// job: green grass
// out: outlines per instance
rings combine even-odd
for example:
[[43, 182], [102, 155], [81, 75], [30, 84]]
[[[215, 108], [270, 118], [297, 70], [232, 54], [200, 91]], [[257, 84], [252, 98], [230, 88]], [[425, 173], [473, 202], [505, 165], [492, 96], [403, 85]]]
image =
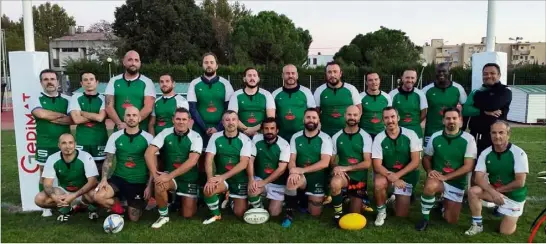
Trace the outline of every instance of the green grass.
[[[470, 214], [467, 205], [463, 209], [459, 223], [455, 225], [449, 225], [442, 221], [437, 211], [432, 213], [432, 223], [426, 232], [421, 233], [414, 230], [414, 225], [421, 217], [419, 200], [410, 207], [411, 215], [405, 219], [393, 217], [391, 209], [384, 227], [375, 227], [372, 222], [375, 218], [375, 213], [365, 213], [368, 220], [366, 228], [360, 231], [345, 231], [333, 228], [331, 222], [332, 210], [328, 207], [320, 218], [298, 215], [291, 229], [286, 230], [281, 227], [279, 219], [273, 219], [263, 225], [249, 225], [237, 219], [228, 211], [224, 211], [224, 218], [221, 222], [206, 226], [201, 225], [202, 218], [207, 214], [207, 209], [200, 209], [198, 216], [189, 221], [171, 212], [171, 222], [159, 230], [154, 230], [149, 227], [157, 217], [157, 211], [147, 211], [139, 223], [126, 223], [123, 231], [115, 235], [107, 235], [102, 229], [103, 214], [99, 222], [90, 222], [87, 218], [87, 214], [78, 214], [72, 217], [69, 224], [57, 224], [54, 217], [42, 218], [39, 212], [21, 213], [13, 213], [2, 207], [1, 242], [8, 242], [527, 242], [530, 225], [539, 212], [545, 207], [546, 185], [536, 179], [537, 173], [546, 170], [546, 154], [545, 149], [546, 128], [514, 128], [512, 141], [526, 151], [529, 157], [530, 173], [527, 178], [529, 189], [529, 196], [536, 198], [526, 203], [523, 216], [519, 219], [517, 232], [511, 236], [502, 236], [496, 232], [501, 219], [492, 216], [490, 209], [484, 209], [483, 213], [485, 232], [475, 237], [466, 237], [463, 233], [470, 225]], [[16, 151], [13, 131], [3, 131], [1, 140], [2, 158], [1, 180], [2, 194], [2, 205], [9, 204], [20, 205], [19, 181], [16, 161]], [[546, 242], [546, 235], [542, 232], [537, 235], [535, 241]], [[417, 197], [422, 192], [423, 175], [417, 190]]]

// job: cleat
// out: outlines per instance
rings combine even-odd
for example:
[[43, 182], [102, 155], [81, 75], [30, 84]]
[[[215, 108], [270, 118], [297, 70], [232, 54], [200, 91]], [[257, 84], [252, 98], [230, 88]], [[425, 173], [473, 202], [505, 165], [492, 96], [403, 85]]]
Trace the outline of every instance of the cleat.
[[334, 214], [333, 219], [333, 221], [336, 227], [339, 227], [339, 222], [343, 215], [344, 214], [340, 213], [338, 214]]
[[206, 225], [207, 225], [220, 220], [222, 219], [221, 216], [222, 215], [218, 215], [216, 216], [212, 216], [208, 218], [204, 221], [202, 223]]
[[281, 224], [281, 226], [285, 228], [289, 228], [291, 226], [292, 222], [292, 218], [288, 216], [286, 216], [283, 220]]
[[96, 212], [89, 212], [88, 216], [90, 220], [97, 220], [99, 217], [98, 213]]
[[66, 214], [68, 215], [64, 215], [62, 214], [57, 217], [57, 221], [62, 222], [60, 223], [64, 223], [67, 222], [70, 215]]
[[465, 230], [465, 235], [472, 236], [480, 233], [483, 232], [483, 226], [481, 225], [472, 224], [470, 228], [466, 232]]
[[323, 200], [323, 205], [327, 205], [331, 203], [332, 201], [332, 197], [330, 196], [325, 196]]
[[53, 215], [51, 209], [43, 209], [42, 215], [40, 216], [45, 217], [49, 217]]
[[422, 220], [415, 225], [416, 230], [419, 231], [425, 231], [427, 229], [429, 222], [428, 220], [424, 219]]
[[372, 212], [374, 211], [373, 208], [367, 205], [363, 205], [361, 210], [365, 212]]
[[394, 194], [393, 194], [387, 199], [385, 204], [392, 204], [394, 205], [396, 199]]
[[378, 227], [383, 225], [385, 220], [387, 217], [386, 211], [384, 212], [379, 212], [374, 223], [376, 227], [377, 225]]
[[170, 221], [170, 218], [167, 216], [161, 216], [152, 224], [151, 228], [157, 229], [162, 227], [162, 226]]

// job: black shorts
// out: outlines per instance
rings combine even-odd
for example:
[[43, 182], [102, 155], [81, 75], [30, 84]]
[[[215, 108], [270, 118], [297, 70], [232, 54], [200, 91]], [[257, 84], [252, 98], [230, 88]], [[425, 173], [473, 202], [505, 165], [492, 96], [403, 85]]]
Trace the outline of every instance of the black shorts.
[[113, 176], [107, 181], [111, 184], [115, 191], [115, 196], [124, 198], [127, 202], [129, 207], [140, 209], [144, 208], [146, 203], [144, 199], [144, 191], [146, 187], [146, 184], [136, 184], [127, 182], [126, 180], [117, 176]]

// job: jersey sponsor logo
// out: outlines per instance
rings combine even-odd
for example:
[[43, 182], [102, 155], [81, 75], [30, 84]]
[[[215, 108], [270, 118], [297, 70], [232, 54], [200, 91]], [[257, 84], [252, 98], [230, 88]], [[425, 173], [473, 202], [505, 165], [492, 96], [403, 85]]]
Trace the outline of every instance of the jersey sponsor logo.
[[401, 170], [404, 166], [403, 164], [398, 161], [397, 160], [395, 164], [394, 164], [393, 168], [397, 170]]
[[182, 163], [180, 159], [180, 157], [177, 157], [174, 163], [173, 162], [173, 167], [176, 169], [180, 167], [182, 164]]
[[309, 160], [308, 158], [304, 165], [304, 167], [309, 167], [311, 164], [310, 158]]
[[217, 110], [217, 109], [212, 101], [210, 101], [206, 110], [207, 112], [212, 113], [216, 112]]
[[403, 121], [407, 123], [413, 122], [412, 121], [412, 119], [410, 114], [408, 112], [405, 116], [404, 120]]
[[290, 121], [295, 119], [295, 116], [292, 112], [290, 108], [284, 117], [285, 117], [285, 119]]
[[122, 106], [125, 110], [126, 109], [132, 106], [133, 106], [130, 101], [129, 98], [126, 98]]
[[257, 120], [254, 115], [254, 113], [250, 113], [250, 116], [247, 120], [247, 122], [253, 124], [251, 123], [256, 123], [257, 121]]
[[80, 187], [74, 186], [72, 182], [69, 182], [66, 188], [66, 190], [71, 191], [69, 192], [74, 192], [80, 189], [78, 188]]
[[166, 124], [166, 122], [164, 118], [162, 117], [161, 116], [158, 120], [157, 124], [159, 125], [157, 126], [165, 126]]
[[341, 113], [338, 113], [340, 112], [336, 109], [334, 109], [331, 114], [331, 117], [336, 118], [336, 119], [341, 117]]
[[229, 171], [232, 169], [233, 169], [234, 165], [232, 162], [232, 159], [229, 159], [228, 163], [225, 165], [225, 169]]
[[125, 166], [129, 168], [133, 168], [137, 165], [136, 164], [133, 160], [132, 157], [128, 157], [125, 163]]
[[501, 179], [500, 176], [498, 176], [496, 182], [492, 185], [496, 188], [498, 188], [503, 186], [505, 184], [503, 184]]
[[454, 171], [454, 170], [451, 166], [450, 162], [448, 161], [447, 160], [444, 164], [444, 168], [443, 166], [442, 171], [446, 173], [450, 173]]
[[357, 164], [358, 163], [358, 159], [354, 158], [349, 158], [348, 161], [349, 164]]
[[268, 175], [273, 173], [274, 171], [274, 169], [272, 168], [270, 164], [267, 164], [264, 170], [265, 173], [268, 174]]
[[95, 123], [95, 122], [88, 121], [90, 122], [86, 122], [85, 125], [85, 126], [90, 128], [94, 127]]
[[372, 119], [370, 121], [371, 123], [376, 124], [380, 122], [380, 120], [377, 116], [377, 113], [374, 113], [374, 115]]

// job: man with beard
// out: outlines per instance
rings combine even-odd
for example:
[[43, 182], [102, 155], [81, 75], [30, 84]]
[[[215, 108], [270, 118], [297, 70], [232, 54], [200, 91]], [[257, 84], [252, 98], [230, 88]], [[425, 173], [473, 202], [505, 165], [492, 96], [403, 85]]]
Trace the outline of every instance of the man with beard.
[[421, 197], [421, 209], [423, 216], [423, 220], [416, 224], [416, 229], [420, 231], [426, 230], [430, 219], [429, 217], [430, 211], [435, 202], [435, 194], [439, 193], [443, 193], [444, 203], [443, 202], [444, 211], [443, 216], [448, 223], [452, 224], [457, 223], [462, 206], [462, 202], [468, 179], [467, 174], [472, 171], [477, 154], [477, 150], [474, 137], [468, 133], [460, 130], [461, 113], [459, 108], [447, 108], [442, 111], [445, 130], [435, 132], [431, 137], [426, 147], [423, 159], [423, 166], [428, 176], [425, 183], [423, 193]]
[[189, 105], [186, 99], [180, 95], [175, 93], [174, 88], [175, 84], [173, 80], [171, 75], [165, 74], [160, 77], [159, 84], [162, 92], [162, 96], [156, 99], [150, 118], [148, 129], [149, 133], [153, 135], [158, 135], [163, 129], [173, 127], [173, 122], [172, 118], [174, 113], [177, 108], [184, 108], [189, 110]]
[[[168, 191], [176, 191], [177, 198], [182, 197], [182, 215], [186, 218], [190, 218], [197, 212], [198, 183], [197, 181], [199, 177], [197, 163], [202, 150], [202, 139], [200, 135], [189, 128], [191, 120], [191, 116], [187, 108], [176, 108], [171, 119], [173, 127], [166, 128], [153, 139], [145, 154], [146, 163], [155, 183], [155, 198], [157, 202], [160, 217], [152, 226], [152, 228], [160, 228], [170, 220], [168, 214]], [[160, 153], [163, 159], [164, 167], [166, 172], [159, 171], [157, 160], [157, 153]]]
[[387, 129], [377, 135], [373, 143], [372, 150], [373, 167], [375, 172], [374, 187], [374, 194], [376, 201], [378, 214], [374, 224], [377, 226], [382, 226], [387, 216], [386, 211], [387, 190], [391, 185], [394, 186], [395, 204], [395, 212], [397, 217], [405, 217], [409, 214], [410, 200], [413, 190], [419, 179], [419, 171], [420, 153], [422, 150], [422, 143], [413, 130], [407, 129], [399, 126], [398, 122], [400, 118], [395, 108], [391, 107], [386, 107], [383, 111], [383, 119]]
[[253, 152], [247, 169], [250, 181], [248, 190], [249, 200], [250, 204], [255, 208], [263, 208], [260, 195], [265, 191], [269, 200], [269, 214], [272, 216], [278, 216], [282, 211], [282, 204], [284, 200], [284, 196], [286, 180], [286, 176], [285, 171], [290, 158], [290, 146], [287, 141], [282, 138], [277, 136], [279, 131], [277, 125], [276, 119], [272, 117], [268, 117], [262, 121], [262, 134], [256, 135], [253, 139]]
[[384, 125], [382, 119], [382, 112], [384, 108], [388, 106], [392, 106], [392, 101], [390, 96], [386, 93], [380, 90], [380, 78], [377, 72], [371, 72], [366, 75], [366, 90], [360, 94], [362, 107], [362, 115], [359, 126], [365, 131], [373, 138], [379, 133], [384, 130]]
[[[145, 160], [145, 152], [152, 140], [153, 136], [139, 128], [140, 114], [139, 110], [132, 106], [125, 109], [124, 122], [127, 126], [123, 129], [113, 133], [109, 138], [105, 150], [106, 154], [106, 158], [102, 168], [102, 177], [100, 182], [96, 189], [94, 199], [96, 203], [106, 208], [110, 208], [113, 213], [119, 214], [123, 214], [124, 210], [118, 198], [122, 197], [128, 202], [129, 218], [132, 221], [138, 221], [145, 205], [145, 201], [151, 197], [152, 191], [152, 176], [148, 176], [148, 169]], [[115, 167], [113, 167], [114, 155], [116, 159]]]
[[[332, 204], [334, 208], [334, 221], [337, 225], [343, 214], [343, 202], [342, 189], [346, 188], [347, 192], [350, 197], [350, 212], [355, 213], [359, 213], [362, 208], [362, 200], [366, 197], [368, 169], [371, 165], [372, 144], [372, 140], [371, 136], [358, 126], [360, 118], [360, 111], [356, 106], [352, 105], [347, 108], [345, 113], [346, 127], [334, 135], [332, 139], [333, 145], [333, 155], [331, 159], [331, 165], [333, 169], [333, 176], [330, 183], [330, 187], [332, 195]], [[336, 154], [338, 159], [336, 164]]]
[[325, 170], [328, 166], [332, 155], [332, 145], [331, 138], [325, 133], [319, 130], [318, 127], [320, 122], [319, 113], [316, 108], [308, 108], [304, 114], [304, 119], [305, 129], [295, 134], [290, 141], [291, 153], [288, 167], [289, 169], [289, 176], [287, 180], [285, 193], [286, 207], [285, 211], [286, 215], [282, 223], [283, 227], [287, 228], [291, 226], [294, 216], [294, 211], [298, 206], [298, 201], [297, 190], [303, 190], [308, 197], [308, 208], [311, 215], [318, 216], [322, 213], [322, 202], [324, 195], [324, 180], [326, 176]]
[[229, 102], [228, 109], [237, 112], [240, 120], [239, 121], [238, 128], [244, 133], [251, 138], [260, 130], [261, 124], [264, 118], [269, 117], [275, 117], [275, 103], [271, 93], [264, 89], [258, 87], [260, 80], [258, 72], [255, 68], [247, 68], [244, 72], [243, 83], [244, 81], [245, 88], [236, 91], [231, 97]]
[[296, 66], [289, 64], [283, 67], [283, 72], [282, 76], [283, 80], [283, 87], [276, 89], [272, 94], [275, 101], [276, 109], [276, 118], [278, 122], [279, 136], [288, 141], [295, 133], [304, 129], [303, 117], [304, 113], [307, 108], [314, 108], [316, 107], [314, 98], [312, 93], [308, 88], [303, 86], [298, 83], [298, 75]]
[[[38, 95], [33, 97], [29, 104], [29, 108], [36, 122], [36, 131], [37, 135], [36, 146], [36, 160], [40, 169], [40, 176], [43, 171], [44, 165], [48, 157], [59, 151], [58, 142], [60, 135], [70, 132], [70, 125], [73, 123], [71, 117], [67, 115], [70, 97], [64, 95], [58, 92], [58, 79], [56, 71], [46, 69], [41, 71], [39, 76], [41, 85], [44, 91]], [[42, 217], [48, 217], [52, 215], [50, 209], [43, 209]], [[40, 178], [39, 185], [39, 190], [43, 192], [43, 178]]]
[[449, 80], [449, 63], [442, 63], [436, 66], [436, 80], [432, 83], [423, 88], [423, 92], [426, 96], [428, 107], [426, 118], [424, 145], [427, 145], [431, 135], [436, 132], [442, 130], [444, 126], [443, 121], [443, 112], [445, 108], [455, 107], [462, 111], [462, 106], [466, 101], [467, 96], [466, 93], [461, 85], [453, 81]]
[[120, 119], [124, 117], [126, 108], [133, 106], [139, 110], [141, 121], [140, 128], [147, 129], [148, 123], [148, 117], [153, 110], [154, 102], [156, 95], [155, 87], [151, 79], [139, 73], [141, 62], [139, 54], [136, 51], [132, 50], [126, 53], [123, 60], [123, 64], [125, 69], [124, 73], [110, 79], [105, 91], [106, 103], [106, 111], [109, 117], [116, 125], [117, 130], [122, 130], [128, 125]]
[[[229, 195], [233, 200], [233, 209], [235, 216], [242, 217], [247, 209], [247, 193], [249, 176], [246, 171], [252, 152], [252, 141], [244, 134], [239, 132], [237, 128], [239, 121], [237, 113], [228, 109], [223, 116], [223, 123], [224, 131], [217, 132], [211, 136], [206, 151], [205, 167], [208, 180], [204, 187], [204, 199], [213, 216], [206, 219], [202, 224], [209, 224], [221, 220], [221, 215], [219, 207], [219, 199], [218, 194], [229, 191]], [[213, 165], [216, 170], [215, 175], [213, 172]]]
[[401, 119], [399, 125], [403, 127], [414, 131], [417, 135], [419, 139], [423, 139], [423, 130], [420, 123], [426, 118], [428, 105], [426, 97], [422, 91], [414, 87], [417, 77], [417, 71], [410, 69], [404, 71], [402, 78], [402, 84], [399, 88], [392, 90], [389, 94], [392, 99], [392, 105], [400, 115]]

